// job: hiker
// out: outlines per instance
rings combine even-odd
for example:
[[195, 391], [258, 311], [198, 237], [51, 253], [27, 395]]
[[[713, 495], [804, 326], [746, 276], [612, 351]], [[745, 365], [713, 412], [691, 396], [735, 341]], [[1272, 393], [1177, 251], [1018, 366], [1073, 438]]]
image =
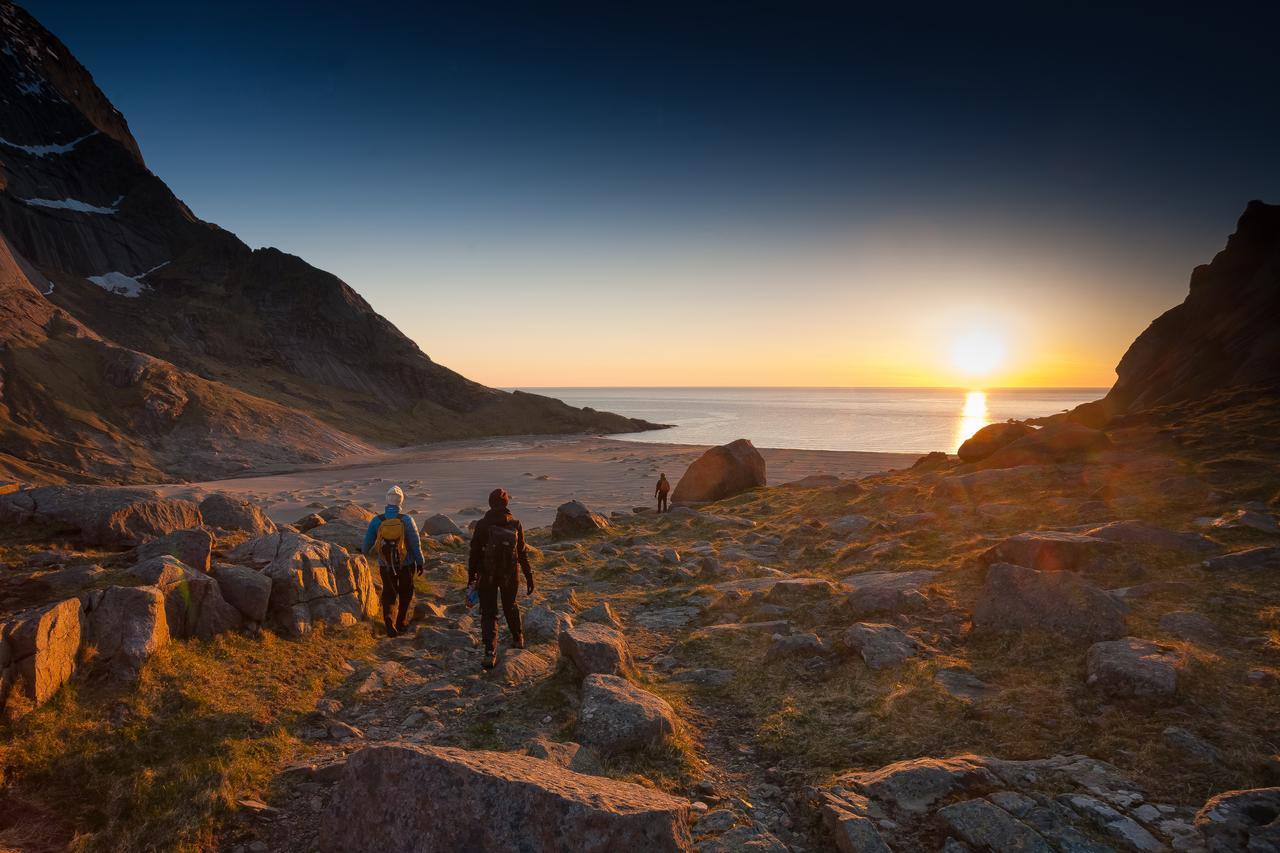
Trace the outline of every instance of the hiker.
[[667, 512], [669, 508], [668, 501], [668, 496], [671, 489], [670, 484], [664, 473], [662, 473], [655, 487], [655, 496], [658, 501], [658, 513]]
[[[381, 599], [384, 623], [388, 637], [394, 637], [406, 630], [408, 613], [412, 602], [414, 576], [422, 570], [424, 564], [418, 530], [412, 517], [402, 512], [404, 494], [400, 486], [394, 485], [387, 491], [385, 511], [371, 519], [365, 535], [364, 554], [377, 551], [382, 587]], [[392, 615], [398, 599], [399, 604], [393, 624]]]
[[520, 611], [516, 600], [519, 584], [517, 565], [523, 571], [529, 596], [533, 593], [534, 584], [521, 523], [509, 511], [510, 496], [503, 488], [497, 488], [488, 497], [489, 510], [476, 524], [471, 540], [468, 570], [468, 590], [478, 591], [484, 649], [482, 663], [483, 669], [492, 669], [496, 664], [496, 636], [497, 608], [499, 595], [510, 634], [511, 648], [524, 649], [524, 641]]

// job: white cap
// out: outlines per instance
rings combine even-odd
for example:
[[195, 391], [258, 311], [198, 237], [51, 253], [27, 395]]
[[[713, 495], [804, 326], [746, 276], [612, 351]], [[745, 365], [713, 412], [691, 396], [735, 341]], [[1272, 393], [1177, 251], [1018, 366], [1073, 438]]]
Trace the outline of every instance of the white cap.
[[387, 505], [394, 505], [398, 507], [402, 505], [404, 501], [404, 494], [401, 488], [397, 485], [393, 485], [387, 492], [386, 497], [386, 501]]

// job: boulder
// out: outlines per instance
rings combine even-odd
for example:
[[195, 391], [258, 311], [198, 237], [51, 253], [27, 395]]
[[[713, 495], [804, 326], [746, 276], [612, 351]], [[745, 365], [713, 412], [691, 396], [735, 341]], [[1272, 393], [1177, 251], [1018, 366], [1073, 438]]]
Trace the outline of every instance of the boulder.
[[335, 504], [318, 512], [321, 519], [327, 523], [342, 521], [366, 527], [375, 514], [364, 507], [352, 501], [340, 501]]
[[788, 853], [791, 849], [773, 834], [758, 824], [748, 826], [735, 827], [716, 837], [705, 840], [697, 845], [697, 853]]
[[314, 539], [341, 547], [349, 553], [358, 555], [363, 552], [363, 544], [367, 526], [344, 520], [335, 520], [314, 528], [309, 531], [308, 535]]
[[824, 823], [834, 838], [838, 853], [892, 853], [892, 849], [884, 840], [869, 812], [867, 798], [855, 795], [848, 798], [827, 792], [823, 796], [822, 815]]
[[677, 505], [702, 503], [721, 500], [767, 484], [765, 460], [748, 439], [739, 439], [726, 445], [712, 447], [690, 465], [677, 484], [672, 494], [672, 502]]
[[1220, 633], [1212, 621], [1202, 614], [1192, 611], [1173, 611], [1162, 616], [1159, 621], [1160, 630], [1180, 639], [1200, 643], [1210, 643], [1220, 639]]
[[577, 613], [577, 619], [583, 622], [588, 622], [605, 625], [620, 631], [623, 625], [607, 600]]
[[849, 589], [848, 602], [854, 615], [861, 616], [876, 613], [897, 613], [918, 610], [927, 604], [927, 599], [921, 591], [939, 576], [939, 572], [924, 570], [915, 570], [904, 572], [867, 572], [846, 577], [842, 581]]
[[125, 587], [113, 586], [107, 588], [88, 614], [88, 621], [97, 655], [97, 662], [114, 676], [129, 679], [136, 678], [146, 660], [171, 639], [166, 614], [166, 599], [164, 593], [155, 586]]
[[35, 707], [48, 701], [76, 671], [82, 644], [87, 632], [81, 601], [77, 598], [69, 598], [53, 604], [17, 613], [0, 622], [0, 643], [6, 651], [1, 651], [0, 669], [9, 669], [9, 691], [20, 688], [25, 696]]
[[276, 525], [258, 506], [248, 501], [222, 493], [213, 493], [200, 502], [199, 508], [205, 524], [211, 527], [231, 531], [242, 531], [254, 536], [261, 536], [276, 532]]
[[876, 801], [898, 814], [919, 816], [927, 813], [938, 803], [961, 795], [995, 789], [1000, 783], [998, 777], [989, 769], [987, 760], [976, 755], [961, 755], [950, 758], [921, 758], [901, 761], [873, 770], [848, 774], [837, 779], [841, 786], [852, 788], [859, 793]]
[[406, 853], [410, 851], [459, 850], [579, 851], [583, 853], [610, 853], [620, 850], [647, 851], [685, 851], [691, 849], [688, 802], [638, 785], [576, 773], [544, 760], [521, 754], [403, 745], [365, 747], [352, 754], [321, 818], [320, 849], [326, 853]]
[[465, 532], [455, 522], [446, 515], [442, 514], [435, 514], [422, 520], [420, 524], [420, 532], [425, 536], [454, 535], [464, 538]]
[[299, 520], [293, 525], [297, 532], [308, 533], [320, 526], [326, 524], [325, 520], [317, 513], [311, 513]]
[[766, 662], [798, 658], [822, 656], [829, 652], [828, 646], [819, 636], [813, 633], [802, 633], [798, 634], [779, 634], [774, 636], [766, 652], [765, 657]]
[[1195, 816], [1195, 827], [1200, 832], [1209, 853], [1253, 853], [1257, 851], [1280, 850], [1280, 786], [1223, 792], [1209, 799]]
[[1088, 651], [1086, 663], [1088, 685], [1110, 696], [1145, 697], [1171, 697], [1176, 691], [1180, 658], [1174, 648], [1132, 637], [1096, 643]]
[[1019, 422], [992, 423], [980, 429], [958, 447], [957, 454], [962, 461], [968, 463], [980, 461], [989, 457], [998, 450], [1019, 439], [1034, 433], [1035, 428]]
[[522, 684], [549, 674], [552, 668], [552, 662], [530, 650], [520, 649], [505, 649], [502, 654], [492, 675], [499, 681], [514, 684]]
[[1089, 641], [1109, 640], [1123, 636], [1126, 629], [1124, 606], [1114, 597], [1071, 572], [1043, 572], [1005, 563], [997, 563], [989, 567], [973, 613], [973, 631], [980, 634], [1044, 631], [1076, 640]]
[[159, 589], [165, 597], [166, 619], [170, 636], [174, 638], [209, 638], [221, 633], [239, 628], [243, 620], [238, 610], [226, 601], [216, 580], [207, 574], [192, 569], [170, 555], [165, 554], [140, 562], [129, 569], [131, 575]]
[[557, 640], [561, 632], [573, 626], [573, 620], [570, 614], [562, 611], [552, 609], [543, 603], [531, 607], [523, 613], [523, 628], [526, 636], [530, 641], [549, 640]]
[[526, 754], [552, 763], [569, 770], [590, 775], [605, 775], [603, 768], [597, 757], [588, 749], [575, 742], [556, 742], [539, 736], [526, 746]]
[[1071, 571], [1086, 572], [1101, 568], [1105, 565], [1107, 557], [1116, 552], [1116, 543], [1082, 534], [1054, 531], [1032, 531], [1012, 536], [985, 551], [979, 559], [986, 564], [1001, 562], [1025, 566], [1041, 571]]
[[558, 642], [561, 654], [573, 663], [582, 675], [587, 676], [598, 673], [614, 675], [627, 675], [633, 668], [625, 636], [618, 630], [597, 623], [580, 623], [566, 628], [559, 633]]
[[1209, 553], [1213, 552], [1217, 547], [1212, 541], [1198, 534], [1171, 531], [1140, 520], [1115, 521], [1087, 530], [1084, 534], [1090, 537], [1124, 545], [1133, 545], [1171, 552], [1191, 555]]
[[1112, 444], [1104, 432], [1071, 421], [1062, 421], [1040, 428], [1031, 434], [1025, 435], [997, 450], [977, 464], [987, 468], [1008, 468], [1028, 465], [1059, 464], [1086, 460], [1111, 448]]
[[262, 573], [250, 568], [224, 563], [217, 563], [212, 566], [211, 573], [218, 585], [223, 597], [242, 614], [245, 620], [260, 624], [266, 621], [269, 605], [272, 583], [271, 579]]
[[849, 514], [830, 521], [827, 526], [836, 533], [843, 535], [848, 535], [864, 531], [871, 527], [874, 523], [872, 519], [864, 515], [856, 514]]
[[214, 537], [208, 530], [198, 528], [176, 531], [145, 542], [136, 548], [135, 559], [141, 563], [158, 556], [167, 555], [172, 556], [185, 565], [199, 572], [207, 573], [210, 568]]
[[845, 633], [843, 637], [844, 645], [851, 650], [860, 654], [867, 666], [874, 670], [878, 670], [900, 665], [909, 658], [918, 654], [921, 650], [920, 644], [913, 638], [892, 625], [871, 623], [855, 623]]
[[341, 547], [319, 541], [303, 534], [282, 531], [243, 543], [230, 554], [231, 562], [259, 568], [272, 582], [268, 617], [291, 636], [297, 637], [307, 633], [316, 621], [347, 625], [378, 615], [378, 598], [370, 565], [362, 556], [348, 554]]
[[1204, 765], [1211, 766], [1223, 764], [1223, 757], [1221, 751], [1214, 745], [1206, 740], [1178, 726], [1167, 726], [1162, 732], [1165, 743], [1187, 758]]
[[161, 497], [157, 490], [138, 487], [120, 487], [70, 485], [43, 487], [0, 496], [0, 520], [33, 521], [75, 528], [87, 544], [123, 547], [135, 546], [148, 537], [158, 537], [177, 530], [199, 527], [202, 521], [198, 507], [190, 501]]
[[610, 524], [603, 516], [593, 512], [584, 504], [577, 500], [567, 502], [559, 506], [552, 527], [552, 539], [562, 539], [580, 536], [609, 529]]
[[633, 685], [622, 677], [602, 674], [587, 675], [583, 684], [576, 732], [580, 742], [605, 758], [656, 745], [676, 732], [675, 712], [666, 701]]

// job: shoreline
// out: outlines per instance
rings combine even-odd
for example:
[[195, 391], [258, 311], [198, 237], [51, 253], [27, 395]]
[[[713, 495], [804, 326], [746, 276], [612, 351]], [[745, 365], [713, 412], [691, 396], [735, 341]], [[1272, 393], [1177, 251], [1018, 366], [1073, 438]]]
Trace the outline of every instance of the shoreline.
[[[443, 512], [461, 526], [480, 515], [490, 489], [502, 486], [513, 495], [513, 511], [531, 528], [550, 524], [560, 503], [577, 498], [602, 514], [653, 504], [652, 492], [658, 473], [665, 472], [674, 484], [690, 463], [711, 446], [634, 441], [587, 435], [497, 437], [448, 441], [391, 450], [375, 455], [357, 455], [322, 466], [194, 483], [157, 485], [165, 495], [197, 498], [217, 490], [262, 504], [270, 518], [278, 522], [294, 522], [315, 509], [311, 504], [351, 500], [379, 511], [388, 486], [399, 483], [406, 493], [405, 509], [421, 518]], [[770, 486], [818, 473], [852, 478], [911, 465], [921, 454], [885, 452], [759, 448], [766, 462]]]

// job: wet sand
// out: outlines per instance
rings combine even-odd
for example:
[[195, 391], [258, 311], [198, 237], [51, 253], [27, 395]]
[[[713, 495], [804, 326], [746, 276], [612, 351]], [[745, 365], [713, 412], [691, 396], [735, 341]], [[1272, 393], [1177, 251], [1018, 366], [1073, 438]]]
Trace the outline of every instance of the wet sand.
[[[327, 505], [349, 499], [380, 512], [388, 486], [398, 483], [406, 493], [405, 509], [422, 516], [443, 512], [462, 525], [481, 514], [488, 492], [499, 485], [512, 493], [512, 509], [530, 528], [552, 523], [557, 505], [574, 498], [603, 513], [654, 503], [652, 496], [658, 473], [665, 472], [674, 486], [684, 469], [707, 448], [700, 446], [630, 442], [604, 438], [575, 436], [502, 438], [433, 444], [350, 459], [342, 463], [288, 473], [161, 487], [168, 495], [198, 498], [212, 490], [236, 494], [262, 504], [274, 521], [292, 522], [314, 510], [313, 504]], [[849, 478], [911, 465], [919, 454], [771, 449], [762, 449], [771, 486], [818, 473]]]

